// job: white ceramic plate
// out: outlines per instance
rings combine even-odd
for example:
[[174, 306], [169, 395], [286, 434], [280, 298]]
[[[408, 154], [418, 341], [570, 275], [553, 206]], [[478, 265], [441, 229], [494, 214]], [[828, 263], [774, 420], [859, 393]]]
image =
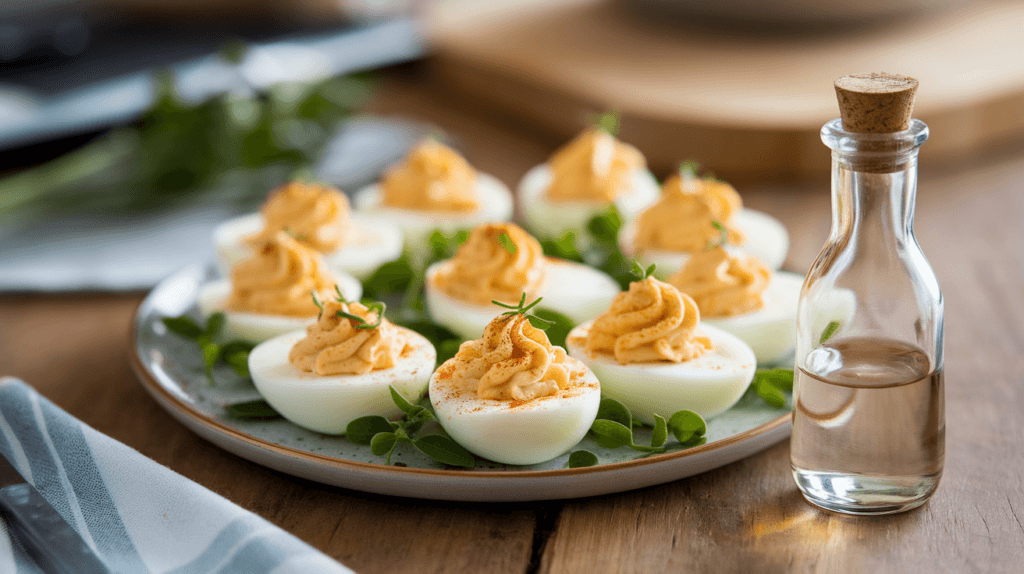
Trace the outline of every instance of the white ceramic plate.
[[[203, 372], [199, 351], [193, 344], [166, 330], [160, 318], [196, 312], [195, 302], [200, 284], [214, 277], [198, 265], [180, 271], [160, 283], [144, 300], [137, 311], [133, 335], [132, 365], [143, 386], [166, 411], [197, 434], [234, 454], [282, 472], [328, 484], [375, 493], [431, 499], [478, 501], [513, 501], [575, 498], [618, 492], [672, 481], [713, 469], [754, 454], [789, 437], [791, 426], [790, 410], [773, 409], [750, 391], [732, 408], [708, 422], [708, 443], [699, 447], [650, 456], [626, 448], [607, 451], [586, 437], [578, 447], [598, 454], [600, 465], [575, 469], [564, 468], [568, 454], [541, 464], [523, 467], [498, 464], [480, 460], [473, 470], [452, 469], [430, 460], [411, 447], [397, 449], [393, 461], [407, 466], [387, 466], [366, 447], [356, 445], [343, 438], [307, 431], [284, 420], [250, 421], [236, 419], [226, 414], [222, 405], [260, 398], [253, 385], [225, 368], [216, 372], [217, 386], [210, 385]], [[649, 442], [649, 432], [637, 430], [637, 443]]]

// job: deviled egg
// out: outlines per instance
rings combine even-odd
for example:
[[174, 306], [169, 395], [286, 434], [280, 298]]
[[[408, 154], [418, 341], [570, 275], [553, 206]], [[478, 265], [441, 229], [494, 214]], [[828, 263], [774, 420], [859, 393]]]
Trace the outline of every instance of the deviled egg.
[[753, 255], [773, 269], [778, 269], [785, 260], [789, 245], [788, 235], [783, 225], [767, 214], [744, 208], [739, 194], [728, 184], [709, 178], [699, 178], [685, 168], [681, 173], [667, 180], [662, 188], [661, 198], [620, 230], [619, 243], [623, 253], [640, 260], [644, 265], [655, 264], [661, 272], [671, 274], [680, 269], [690, 255], [705, 250], [709, 244], [719, 242], [729, 250]]
[[225, 333], [228, 337], [258, 342], [313, 324], [317, 318], [319, 310], [313, 294], [320, 300], [332, 297], [339, 293], [349, 300], [356, 300], [362, 295], [362, 286], [355, 278], [342, 272], [328, 272], [320, 255], [305, 246], [284, 232], [279, 232], [247, 258], [233, 267], [230, 279], [213, 281], [201, 287], [197, 299], [198, 305], [204, 316], [220, 311], [225, 313]]
[[646, 167], [646, 160], [638, 149], [617, 139], [603, 127], [593, 127], [588, 129], [552, 156], [547, 163], [536, 166], [525, 175], [518, 186], [517, 199], [526, 227], [536, 236], [542, 238], [558, 238], [568, 231], [575, 231], [578, 237], [585, 238], [587, 222], [614, 203], [623, 221], [631, 221], [644, 209], [658, 200], [660, 192], [658, 182]]
[[391, 398], [389, 385], [415, 403], [425, 394], [436, 359], [435, 349], [427, 339], [411, 330], [397, 326], [383, 318], [383, 305], [365, 306], [359, 303], [333, 299], [324, 301], [321, 316], [304, 331], [294, 331], [271, 339], [255, 347], [249, 355], [248, 364], [251, 376], [258, 391], [272, 407], [293, 423], [311, 430], [328, 434], [344, 434], [348, 423], [357, 418], [374, 414], [394, 419], [402, 414]]
[[587, 364], [600, 380], [603, 394], [624, 404], [636, 418], [647, 424], [654, 424], [654, 413], [666, 417], [680, 410], [689, 409], [708, 419], [728, 409], [743, 395], [753, 378], [756, 368], [756, 359], [750, 347], [736, 336], [714, 327], [700, 324], [700, 315], [695, 302], [671, 285], [650, 277], [630, 284], [629, 290], [618, 295], [605, 313], [571, 331], [567, 339], [569, 354]]
[[504, 310], [491, 301], [514, 305], [525, 294], [528, 301], [544, 297], [543, 307], [560, 313], [577, 323], [592, 317], [605, 308], [620, 291], [619, 283], [604, 273], [582, 264], [544, 256], [539, 242], [513, 223], [493, 223], [477, 226], [451, 260], [440, 261], [428, 267], [426, 274], [426, 296], [428, 311], [434, 320], [468, 339], [478, 338], [492, 319]]
[[506, 221], [512, 218], [513, 206], [511, 193], [507, 186], [493, 176], [477, 171], [456, 151], [432, 139], [425, 139], [400, 164], [391, 168], [379, 183], [362, 189], [355, 195], [354, 202], [358, 212], [384, 217], [398, 225], [404, 234], [406, 247], [415, 254], [425, 250], [427, 237], [436, 229], [448, 234], [461, 230], [469, 229], [483, 222]]
[[274, 190], [263, 205], [260, 212], [241, 216], [226, 221], [215, 228], [213, 236], [218, 265], [223, 275], [229, 275], [231, 267], [251, 254], [254, 246], [261, 245], [280, 231], [287, 231], [296, 239], [323, 255], [328, 266], [364, 279], [383, 263], [397, 259], [402, 253], [402, 235], [397, 226], [380, 218], [357, 214], [351, 216], [348, 199], [342, 192], [329, 186], [293, 181]]
[[453, 439], [474, 454], [496, 462], [519, 465], [535, 464], [557, 457], [575, 446], [584, 436], [596, 418], [600, 402], [601, 391], [599, 381], [585, 365], [567, 355], [563, 348], [551, 345], [544, 331], [533, 327], [526, 315], [513, 311], [495, 318], [488, 324], [481, 339], [464, 342], [456, 355], [441, 365], [430, 379], [429, 396], [439, 422]]
[[754, 256], [729, 253], [719, 245], [708, 250], [693, 254], [676, 274], [667, 281], [695, 301], [703, 324], [717, 327], [736, 335], [750, 345], [759, 363], [773, 363], [787, 358], [795, 350], [797, 306], [804, 277], [793, 273], [772, 271]]

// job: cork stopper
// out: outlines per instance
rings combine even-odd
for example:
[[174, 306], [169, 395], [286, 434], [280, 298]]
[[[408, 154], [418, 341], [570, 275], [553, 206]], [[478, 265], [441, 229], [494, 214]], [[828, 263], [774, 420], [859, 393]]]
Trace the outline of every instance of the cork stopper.
[[909, 128], [918, 81], [914, 78], [884, 73], [846, 75], [834, 81], [839, 104], [843, 129], [850, 132], [863, 133], [892, 133], [905, 130]]

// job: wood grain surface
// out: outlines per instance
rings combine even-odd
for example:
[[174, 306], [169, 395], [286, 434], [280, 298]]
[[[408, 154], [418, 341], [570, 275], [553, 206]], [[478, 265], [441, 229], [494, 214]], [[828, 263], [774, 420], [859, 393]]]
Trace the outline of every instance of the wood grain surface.
[[[435, 2], [429, 25], [439, 71], [460, 90], [559, 138], [568, 138], [604, 110], [617, 110], [624, 116], [622, 134], [647, 155], [649, 163], [665, 170], [692, 156], [728, 179], [797, 178], [827, 174], [830, 156], [820, 153], [819, 128], [838, 115], [831, 83], [849, 73], [892, 72], [911, 76], [921, 81], [915, 115], [935, 130], [930, 152], [922, 158], [923, 165], [939, 165], [969, 153], [981, 153], [1024, 136], [1024, 55], [1018, 34], [1024, 27], [1024, 3], [1004, 0], [938, 3], [930, 10], [901, 15], [876, 26], [803, 26], [786, 30], [776, 26], [758, 33], [691, 17], [667, 17], [649, 6], [657, 3], [602, 0], [509, 0], [502, 2]], [[661, 2], [692, 5], [695, 12], [711, 2]], [[751, 3], [731, 1], [737, 7]]]
[[[921, 173], [917, 205], [917, 235], [939, 278], [946, 300], [947, 455], [944, 478], [933, 499], [918, 510], [890, 517], [852, 518], [820, 511], [802, 500], [790, 475], [788, 442], [704, 475], [641, 490], [582, 500], [509, 504], [457, 503], [391, 498], [319, 485], [266, 469], [227, 453], [192, 434], [161, 410], [134, 379], [127, 362], [129, 325], [142, 294], [7, 295], [0, 297], [0, 373], [23, 378], [51, 400], [88, 424], [284, 528], [362, 574], [398, 572], [448, 573], [630, 572], [1019, 572], [1024, 561], [1024, 282], [1024, 149], [1015, 149], [978, 161]], [[472, 163], [512, 184], [558, 144], [457, 101], [420, 78], [396, 77], [386, 83], [372, 110], [430, 121], [451, 132]], [[786, 268], [802, 273], [814, 259], [830, 228], [829, 182], [825, 178], [803, 187], [741, 187], [745, 204], [772, 214], [787, 224], [793, 240]]]

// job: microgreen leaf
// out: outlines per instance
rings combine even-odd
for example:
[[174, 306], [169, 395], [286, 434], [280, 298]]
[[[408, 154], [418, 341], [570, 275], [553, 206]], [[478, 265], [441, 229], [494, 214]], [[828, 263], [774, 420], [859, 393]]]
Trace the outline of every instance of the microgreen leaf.
[[517, 253], [517, 247], [513, 241], [506, 232], [502, 232], [498, 237], [499, 241], [502, 246], [509, 254], [514, 255]]
[[618, 422], [610, 420], [596, 419], [590, 429], [599, 437], [603, 439], [602, 446], [609, 448], [617, 448], [623, 446], [631, 446], [633, 443], [632, 436], [632, 432], [630, 428]]
[[370, 443], [371, 450], [374, 455], [380, 456], [389, 455], [398, 440], [398, 436], [393, 432], [381, 432], [372, 436]]
[[203, 334], [211, 338], [218, 336], [222, 331], [226, 321], [225, 313], [218, 312], [210, 315], [206, 322], [206, 325]]
[[600, 402], [596, 419], [608, 420], [617, 422], [626, 427], [631, 428], [633, 424], [631, 414], [628, 408], [618, 401], [610, 398], [602, 398]]
[[389, 389], [393, 402], [405, 413], [409, 415], [414, 408], [422, 408], [420, 407], [416, 407], [411, 403], [391, 385], [389, 385]]
[[621, 121], [620, 114], [615, 111], [608, 111], [599, 115], [594, 122], [596, 127], [605, 131], [615, 137], [619, 132]]
[[776, 388], [783, 391], [792, 391], [794, 380], [794, 371], [791, 369], [758, 369], [755, 374], [755, 379], [761, 379], [766, 381]]
[[689, 410], [681, 410], [673, 414], [668, 421], [668, 427], [676, 438], [681, 443], [685, 443], [695, 437], [703, 437], [707, 430], [706, 424], [701, 416], [694, 412]]
[[361, 445], [370, 445], [371, 441], [376, 434], [393, 432], [392, 423], [382, 416], [372, 415], [358, 418], [349, 422], [346, 428], [345, 436], [350, 442]]
[[834, 335], [841, 325], [840, 321], [830, 321], [822, 333], [819, 339], [819, 345], [826, 342]]
[[425, 436], [413, 441], [414, 446], [424, 454], [437, 461], [450, 466], [472, 468], [476, 462], [472, 454], [452, 439], [443, 435], [435, 434]]
[[286, 227], [282, 230], [293, 239], [297, 241], [304, 242], [308, 240], [308, 239], [305, 235], [299, 234], [290, 228]]
[[163, 324], [172, 332], [184, 337], [191, 339], [195, 339], [204, 332], [193, 320], [188, 317], [183, 315], [178, 317], [166, 317], [162, 318]]
[[385, 263], [376, 269], [363, 283], [364, 292], [369, 296], [379, 298], [386, 294], [404, 292], [413, 283], [416, 273], [407, 255], [403, 255], [399, 259]]
[[228, 365], [240, 376], [248, 378], [250, 376], [248, 368], [248, 357], [251, 351], [255, 347], [252, 343], [241, 341], [233, 341], [222, 345], [220, 352], [220, 359]]
[[211, 386], [215, 384], [213, 377], [212, 369], [220, 355], [221, 349], [220, 345], [202, 336], [199, 342], [203, 357], [205, 371]]
[[659, 415], [655, 414], [654, 415], [655, 422], [651, 437], [651, 447], [662, 447], [666, 442], [668, 434], [667, 424], [665, 419]]
[[[557, 345], [562, 347], [566, 347], [566, 339], [569, 333], [576, 325], [571, 319], [564, 315], [555, 311], [548, 309], [536, 309], [530, 316], [531, 323], [536, 327], [545, 330], [549, 341], [553, 345]], [[534, 321], [539, 319], [547, 323], [546, 327], [537, 325]]]
[[544, 239], [540, 241], [544, 255], [577, 262], [584, 262], [583, 257], [576, 245], [576, 236], [575, 232], [570, 230], [565, 232], [558, 239]]
[[766, 403], [775, 408], [783, 408], [786, 402], [786, 398], [781, 391], [772, 385], [766, 380], [758, 380], [754, 382], [756, 392]]
[[652, 264], [645, 269], [640, 264], [635, 258], [632, 262], [632, 274], [640, 281], [645, 280], [653, 275], [656, 269], [656, 264]]
[[578, 450], [571, 453], [566, 464], [568, 468], [574, 468], [589, 467], [598, 464], [598, 458], [595, 454], [585, 450]]
[[283, 417], [277, 411], [264, 400], [260, 399], [257, 400], [228, 404], [223, 407], [230, 416], [241, 419], [275, 419]]
[[587, 230], [594, 240], [600, 244], [612, 246], [617, 245], [619, 231], [622, 225], [622, 219], [615, 205], [611, 204], [602, 212], [590, 219], [587, 224]]

